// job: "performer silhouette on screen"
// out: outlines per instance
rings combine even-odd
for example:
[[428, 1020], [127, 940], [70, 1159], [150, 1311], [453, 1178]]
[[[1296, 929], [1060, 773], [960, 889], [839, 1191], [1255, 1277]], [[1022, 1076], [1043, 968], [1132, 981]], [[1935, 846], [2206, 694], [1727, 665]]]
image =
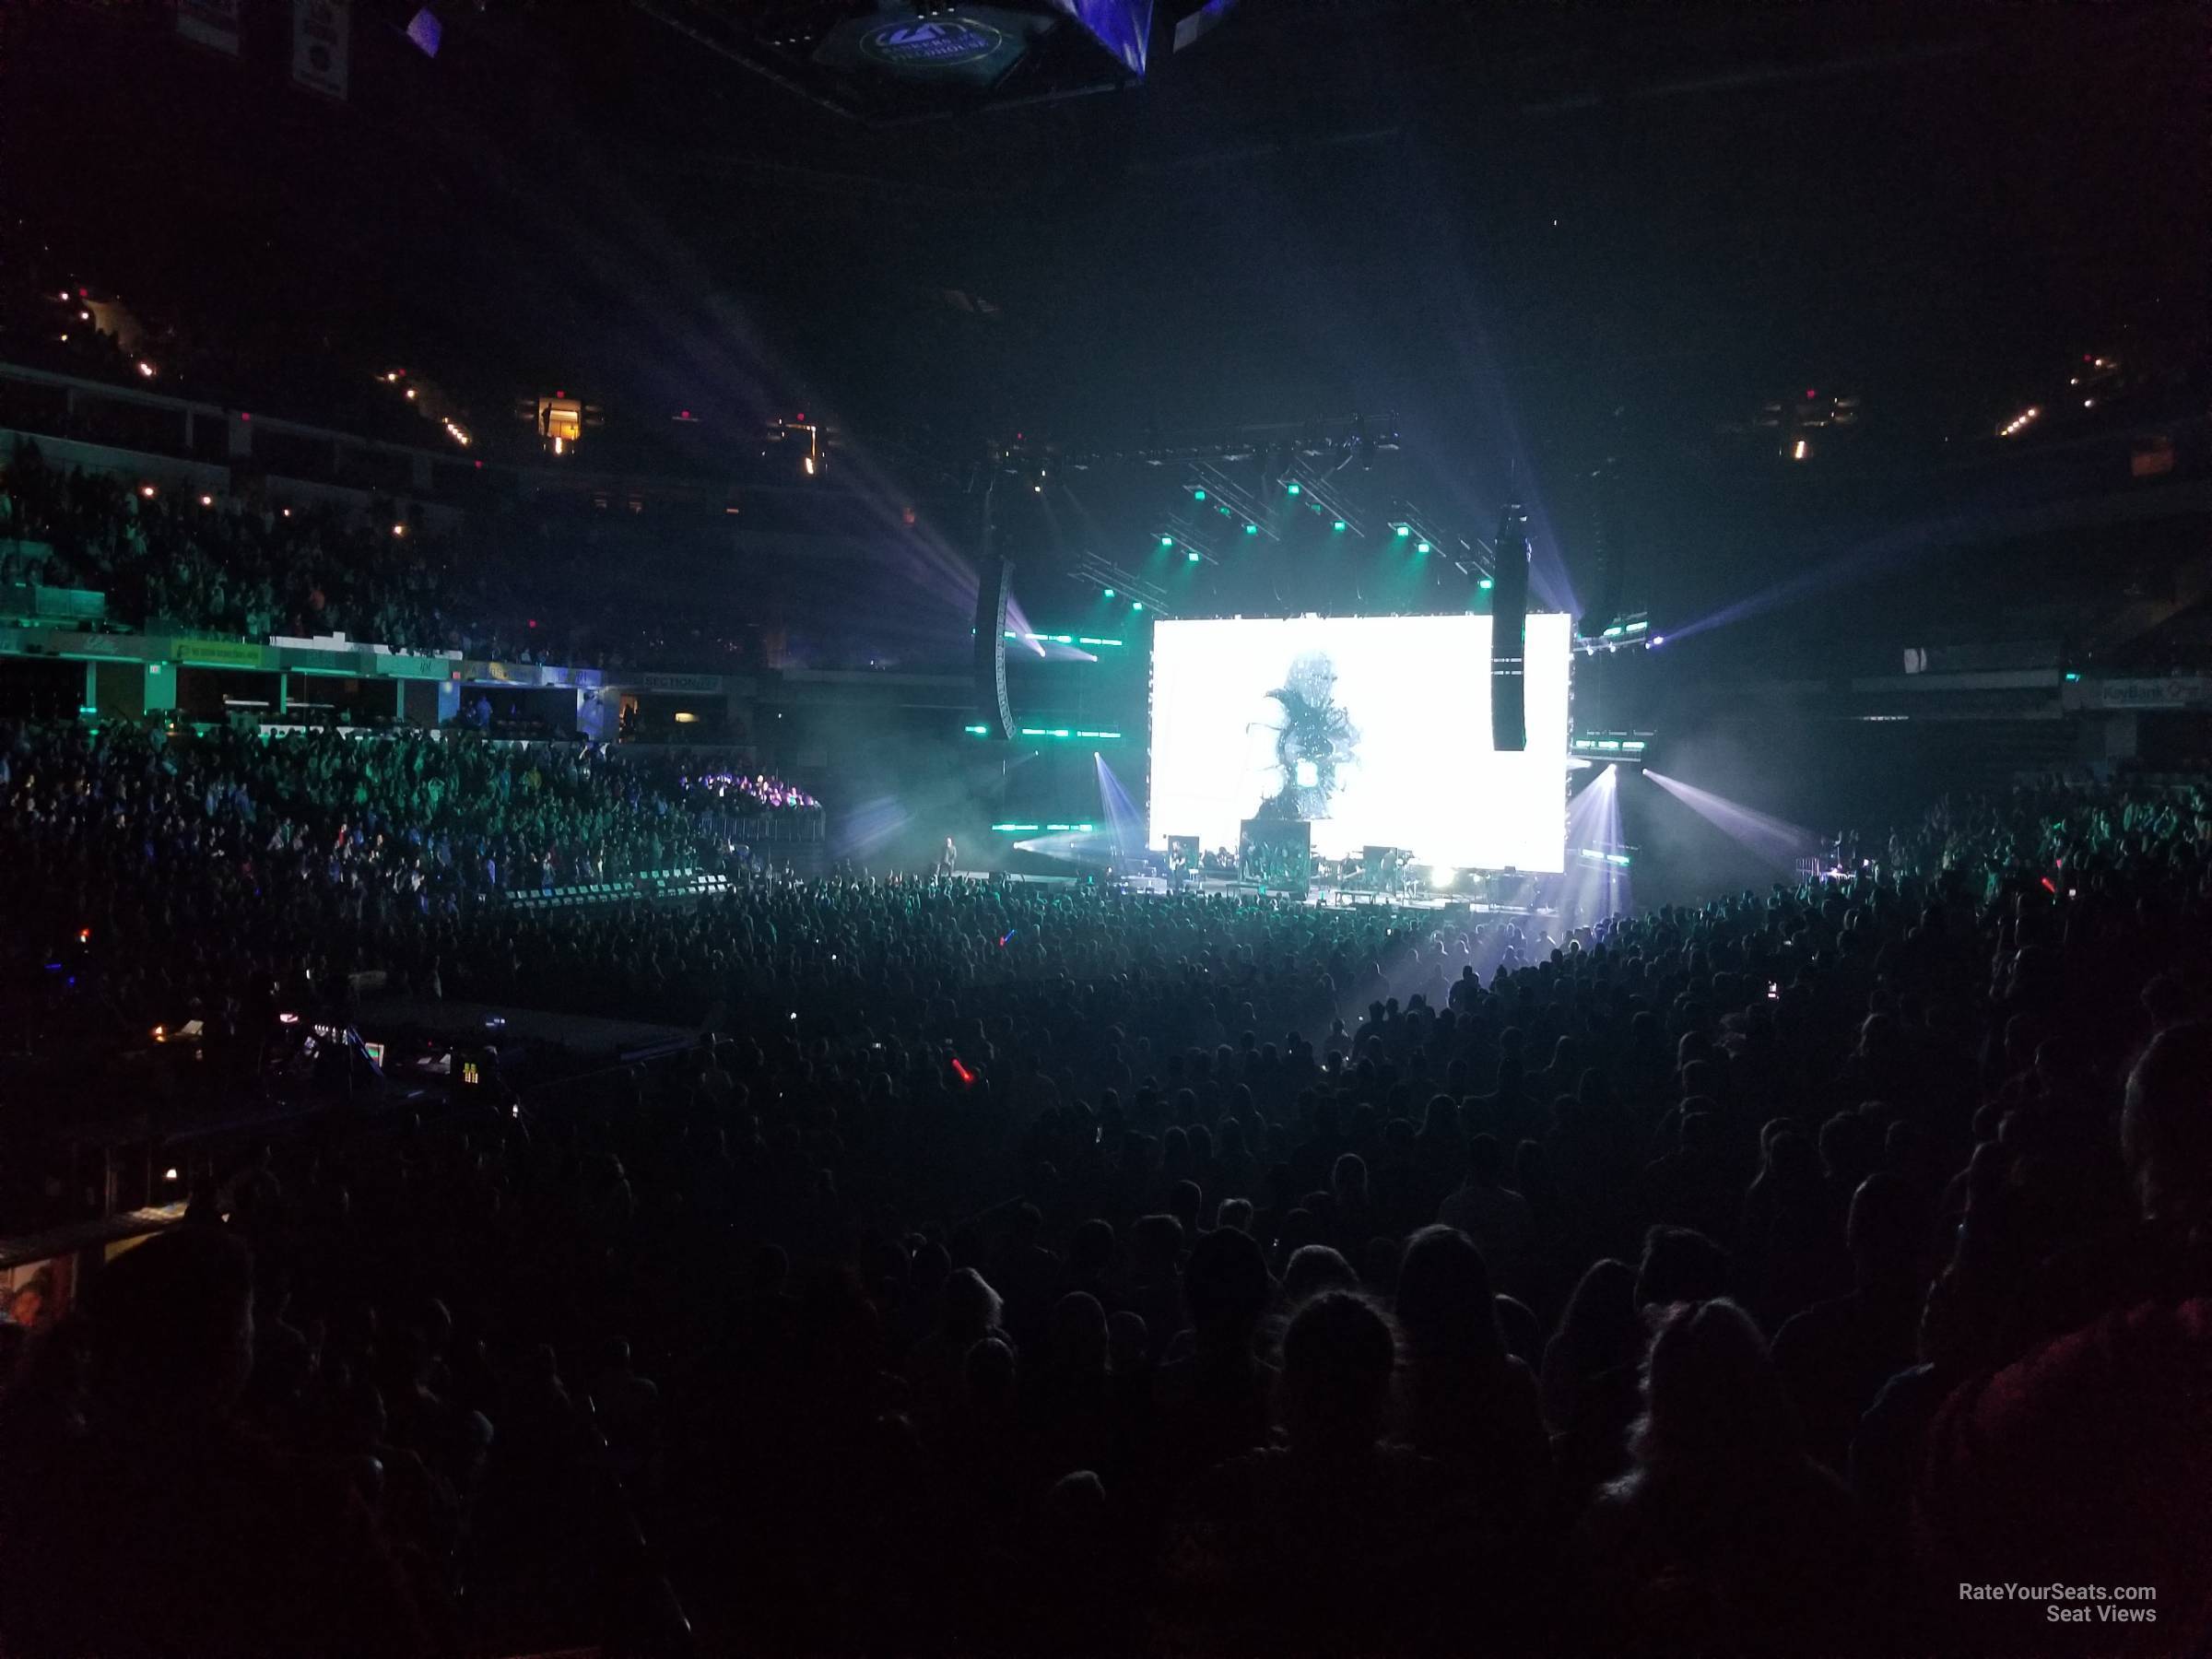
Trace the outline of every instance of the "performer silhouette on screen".
[[1355, 762], [1359, 733], [1334, 700], [1336, 673], [1327, 653], [1310, 650], [1294, 659], [1283, 686], [1265, 694], [1281, 709], [1280, 723], [1265, 727], [1275, 732], [1275, 762], [1281, 778], [1273, 794], [1262, 801], [1254, 816], [1261, 818], [1314, 820], [1328, 818], [1340, 767]]

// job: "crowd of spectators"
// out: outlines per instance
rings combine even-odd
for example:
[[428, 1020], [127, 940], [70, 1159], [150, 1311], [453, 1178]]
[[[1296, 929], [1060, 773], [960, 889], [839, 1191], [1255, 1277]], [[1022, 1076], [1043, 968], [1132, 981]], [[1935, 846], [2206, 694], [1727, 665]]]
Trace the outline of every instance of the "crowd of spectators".
[[373, 498], [359, 509], [282, 505], [260, 497], [194, 492], [45, 465], [30, 442], [0, 465], [0, 589], [21, 583], [100, 592], [114, 627], [243, 637], [338, 635], [398, 650], [450, 652], [511, 663], [557, 662], [612, 668], [671, 662], [705, 672], [753, 659], [751, 646], [700, 615], [673, 624], [606, 585], [607, 550], [544, 535], [502, 541], [481, 525], [447, 535], [427, 524], [419, 512]]
[[[473, 992], [529, 1006], [631, 995], [675, 1018], [712, 1004], [723, 1033], [672, 1065], [390, 1124], [343, 1121], [279, 1142], [93, 1281], [81, 1311], [36, 1336], [0, 1407], [0, 1521], [14, 1571], [0, 1632], [10, 1653], [409, 1653], [479, 1647], [486, 1632], [777, 1653], [2172, 1653], [2212, 1639], [2212, 1430], [2204, 1382], [2212, 1372], [2212, 811], [2199, 794], [2041, 790], [1939, 808], [1840, 880], [1672, 907], [1553, 941], [1535, 921], [898, 877], [749, 876], [703, 904], [544, 918], [396, 915], [381, 923], [497, 968]], [[135, 839], [26, 840], [20, 780], [9, 789], [10, 867], [36, 887], [99, 873], [117, 911], [189, 887], [190, 828], [140, 881]], [[36, 796], [84, 803], [100, 778], [163, 796], [162, 820], [216, 834], [234, 754], [178, 787], [138, 749], [112, 768], [84, 750]], [[415, 750], [343, 812], [393, 841]], [[220, 968], [230, 921], [179, 915], [180, 975]], [[536, 790], [589, 804], [602, 774], [582, 759]], [[128, 825], [135, 794], [66, 815]], [[307, 743], [266, 764], [312, 772], [326, 750]]]
[[[524, 993], [515, 924], [479, 900], [653, 875], [746, 867], [764, 816], [805, 814], [812, 798], [773, 777], [736, 778], [680, 750], [622, 751], [603, 744], [500, 744], [456, 733], [348, 734], [331, 729], [276, 734], [221, 729], [191, 737], [148, 722], [0, 729], [0, 852], [19, 890], [10, 931], [44, 958], [82, 931], [91, 935], [105, 997], [132, 1026], [256, 1006], [276, 988], [306, 995], [361, 971], [382, 971], [441, 993], [444, 975], [477, 992]], [[537, 965], [549, 978], [567, 954]]]
[[788, 782], [761, 773], [746, 774], [721, 771], [705, 771], [685, 778], [685, 788], [718, 801], [735, 801], [772, 810], [816, 808], [821, 804], [812, 796]]
[[0, 541], [20, 538], [52, 549], [42, 558], [10, 552], [0, 564], [0, 580], [102, 592], [116, 620], [266, 640], [273, 632], [297, 636], [335, 633], [399, 649], [441, 650], [469, 645], [468, 625], [453, 606], [453, 574], [440, 547], [406, 519], [380, 514], [289, 508], [128, 484], [109, 475], [48, 468], [29, 453], [0, 471]]

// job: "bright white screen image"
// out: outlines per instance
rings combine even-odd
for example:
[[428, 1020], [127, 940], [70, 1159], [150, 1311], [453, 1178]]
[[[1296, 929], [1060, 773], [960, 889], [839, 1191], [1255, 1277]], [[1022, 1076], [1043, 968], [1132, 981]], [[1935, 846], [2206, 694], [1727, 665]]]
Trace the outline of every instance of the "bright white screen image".
[[[1489, 617], [1453, 616], [1161, 621], [1154, 629], [1151, 704], [1149, 843], [1162, 849], [1170, 834], [1197, 834], [1206, 849], [1237, 847], [1241, 824], [1274, 799], [1277, 815], [1308, 818], [1315, 854], [1338, 859], [1371, 844], [1400, 847], [1438, 866], [1559, 873], [1563, 868], [1571, 618], [1561, 614], [1529, 614], [1525, 623], [1526, 751], [1500, 753], [1490, 747]], [[1286, 747], [1280, 734], [1294, 724], [1300, 736]]]

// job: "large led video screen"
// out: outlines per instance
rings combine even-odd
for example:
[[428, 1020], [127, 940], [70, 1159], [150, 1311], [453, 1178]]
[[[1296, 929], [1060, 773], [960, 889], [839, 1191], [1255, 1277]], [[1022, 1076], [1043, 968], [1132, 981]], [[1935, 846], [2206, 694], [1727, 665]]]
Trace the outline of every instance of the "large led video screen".
[[1559, 873], [1564, 866], [1571, 619], [1563, 614], [1530, 614], [1525, 622], [1526, 750], [1501, 753], [1491, 747], [1489, 665], [1491, 618], [1474, 615], [1159, 621], [1154, 628], [1151, 699], [1149, 841], [1160, 849], [1171, 835], [1198, 835], [1205, 849], [1236, 848], [1243, 819], [1290, 817], [1310, 821], [1314, 854], [1339, 859], [1371, 844], [1399, 847], [1437, 866]]

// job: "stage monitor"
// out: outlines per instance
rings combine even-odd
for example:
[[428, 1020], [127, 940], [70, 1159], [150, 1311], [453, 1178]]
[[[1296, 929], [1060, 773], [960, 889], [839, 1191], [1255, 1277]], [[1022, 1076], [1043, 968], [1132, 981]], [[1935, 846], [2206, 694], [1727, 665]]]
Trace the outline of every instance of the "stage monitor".
[[1309, 823], [1313, 854], [1343, 859], [1371, 844], [1394, 846], [1434, 866], [1557, 873], [1564, 868], [1571, 618], [1559, 614], [1529, 614], [1525, 625], [1527, 749], [1501, 753], [1491, 745], [1489, 617], [1468, 614], [1392, 618], [1177, 620], [1156, 623], [1152, 661], [1149, 822], [1155, 848], [1170, 831], [1199, 834], [1206, 846], [1235, 845], [1246, 818], [1278, 818]]

